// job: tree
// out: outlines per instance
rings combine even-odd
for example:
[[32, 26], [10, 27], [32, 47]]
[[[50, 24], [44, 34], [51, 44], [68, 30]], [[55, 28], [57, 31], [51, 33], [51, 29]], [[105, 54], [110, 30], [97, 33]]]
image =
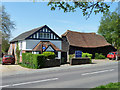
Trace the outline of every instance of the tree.
[[[95, 15], [96, 14], [100, 12], [104, 13], [109, 11], [110, 4], [109, 6], [108, 4], [104, 2], [99, 2], [103, 0], [98, 0], [98, 2], [82, 2], [75, 0], [74, 0], [70, 2], [62, 2], [64, 1], [59, 2], [52, 0], [48, 3], [48, 6], [51, 6], [51, 10], [55, 10], [57, 7], [60, 11], [60, 9], [64, 10], [64, 12], [75, 12], [78, 7], [81, 11], [82, 9], [83, 15], [83, 16], [87, 16], [87, 20], [88, 19], [93, 11], [94, 11]], [[111, 0], [113, 1], [115, 0]]]
[[103, 15], [103, 17], [101, 19], [99, 28], [98, 33], [99, 34], [105, 37], [105, 39], [115, 47], [117, 48], [115, 49], [119, 49], [120, 47], [120, 14], [117, 13], [118, 10], [117, 10], [113, 12], [109, 12]]
[[0, 16], [0, 22], [2, 33], [2, 52], [4, 53], [8, 51], [9, 45], [9, 39], [11, 35], [11, 31], [14, 29], [15, 25], [13, 22], [12, 20], [11, 22], [10, 15], [5, 12], [5, 7], [4, 6], [0, 6], [0, 10], [1, 10], [0, 14], [1, 18]]

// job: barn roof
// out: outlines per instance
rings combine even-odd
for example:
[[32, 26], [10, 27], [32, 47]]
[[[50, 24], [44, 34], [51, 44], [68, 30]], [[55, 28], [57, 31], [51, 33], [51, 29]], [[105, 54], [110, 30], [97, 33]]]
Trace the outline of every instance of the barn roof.
[[91, 48], [107, 46], [112, 45], [106, 41], [104, 37], [95, 33], [84, 33], [73, 31], [67, 30], [63, 35], [62, 33], [62, 37], [65, 36], [66, 36], [69, 43], [69, 45], [78, 47]]

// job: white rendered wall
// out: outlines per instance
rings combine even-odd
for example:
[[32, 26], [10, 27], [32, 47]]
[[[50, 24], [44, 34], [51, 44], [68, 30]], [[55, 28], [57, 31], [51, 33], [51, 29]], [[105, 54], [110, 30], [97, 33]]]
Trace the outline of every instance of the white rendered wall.
[[23, 41], [22, 42], [22, 50], [26, 50], [26, 40], [25, 40]]
[[58, 52], [58, 57], [55, 58], [57, 59], [61, 59], [61, 52]]
[[41, 41], [49, 41], [54, 44], [54, 45], [60, 49], [61, 49], [62, 45], [61, 44], [62, 41], [54, 40], [26, 40], [26, 50], [31, 50]]

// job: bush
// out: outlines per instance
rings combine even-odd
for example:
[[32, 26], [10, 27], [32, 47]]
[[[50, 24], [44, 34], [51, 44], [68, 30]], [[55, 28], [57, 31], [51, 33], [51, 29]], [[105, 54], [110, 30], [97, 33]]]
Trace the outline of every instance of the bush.
[[86, 57], [90, 58], [90, 63], [92, 63], [92, 54], [87, 53], [83, 53], [82, 51], [82, 57]]
[[[106, 85], [102, 85], [92, 89], [90, 90], [97, 90], [99, 87], [99, 90], [101, 89], [104, 90], [102, 89], [107, 90], [110, 90], [108, 89], [113, 90], [120, 90], [120, 82], [116, 82], [118, 83], [110, 83]], [[105, 89], [105, 88], [106, 88], [107, 89]]]
[[27, 53], [23, 53], [22, 56], [22, 63], [19, 65], [26, 67], [36, 69], [44, 67], [45, 56], [41, 54], [37, 54]]
[[43, 52], [43, 55], [48, 59], [55, 59], [56, 56], [54, 52]]
[[74, 55], [76, 54], [73, 54], [69, 55], [69, 61], [76, 56]]
[[103, 59], [107, 58], [103, 55], [101, 54], [103, 53], [98, 54], [100, 53], [95, 53], [95, 59]]

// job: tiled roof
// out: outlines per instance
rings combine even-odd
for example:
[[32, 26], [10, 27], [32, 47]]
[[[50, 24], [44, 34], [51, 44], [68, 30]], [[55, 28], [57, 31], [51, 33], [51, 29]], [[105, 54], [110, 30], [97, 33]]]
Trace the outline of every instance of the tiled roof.
[[[52, 43], [49, 41], [40, 41], [33, 49], [32, 51], [42, 51], [40, 52], [45, 51], [50, 45], [54, 50], [58, 51], [62, 51]], [[43, 47], [47, 48], [44, 50], [42, 50], [42, 46]]]
[[13, 42], [23, 40], [28, 37], [32, 34], [45, 26], [47, 25], [45, 25], [40, 27], [39, 27], [31, 30], [23, 33], [18, 36], [9, 42]]
[[66, 36], [69, 43], [69, 45], [79, 47], [89, 48], [96, 47], [97, 47], [107, 46], [112, 45], [108, 43], [103, 36], [99, 35], [95, 33], [85, 33], [77, 32], [68, 30], [61, 36]]

